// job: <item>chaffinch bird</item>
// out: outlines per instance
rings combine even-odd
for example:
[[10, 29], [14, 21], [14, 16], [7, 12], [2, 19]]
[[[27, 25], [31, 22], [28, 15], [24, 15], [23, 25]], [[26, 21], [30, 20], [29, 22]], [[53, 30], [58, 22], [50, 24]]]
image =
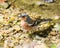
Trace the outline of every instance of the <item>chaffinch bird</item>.
[[24, 13], [20, 15], [19, 15], [21, 22], [21, 27], [26, 30], [28, 31], [32, 29], [32, 27], [36, 25], [37, 23], [37, 22], [31, 19], [28, 14]]

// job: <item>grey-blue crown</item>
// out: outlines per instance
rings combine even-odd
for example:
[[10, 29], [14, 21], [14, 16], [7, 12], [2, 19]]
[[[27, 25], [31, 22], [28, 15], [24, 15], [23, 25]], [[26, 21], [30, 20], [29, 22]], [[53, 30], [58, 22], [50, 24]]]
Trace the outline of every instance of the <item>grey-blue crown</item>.
[[28, 16], [28, 14], [24, 13], [17, 15], [20, 17]]

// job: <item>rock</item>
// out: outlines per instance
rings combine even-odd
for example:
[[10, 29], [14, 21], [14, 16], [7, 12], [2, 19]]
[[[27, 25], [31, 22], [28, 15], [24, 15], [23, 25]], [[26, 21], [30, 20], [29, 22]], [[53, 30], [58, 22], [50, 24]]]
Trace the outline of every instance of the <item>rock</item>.
[[3, 22], [3, 16], [5, 15], [0, 14], [0, 22]]
[[51, 3], [55, 1], [56, 0], [43, 0], [44, 2]]
[[36, 1], [36, 5], [40, 5], [44, 3], [38, 1], [37, 3]]
[[51, 31], [50, 35], [54, 36], [58, 34], [56, 32], [52, 32]]
[[45, 44], [43, 43], [39, 44], [37, 44], [33, 47], [36, 48], [47, 48]]
[[0, 40], [3, 39], [3, 36], [0, 35]]
[[19, 38], [22, 34], [18, 33], [14, 35], [15, 38]]
[[60, 48], [60, 43], [58, 43], [57, 46], [57, 48]]
[[41, 39], [39, 38], [41, 37], [36, 35], [35, 39]]
[[37, 42], [38, 41], [33, 40], [35, 41], [27, 42], [26, 41], [23, 45], [23, 48], [34, 48], [34, 47]]
[[0, 3], [1, 6], [3, 6], [3, 8], [7, 8], [8, 7], [8, 3], [2, 2], [4, 3]]
[[30, 48], [32, 47], [28, 44], [24, 44], [23, 48]]
[[42, 46], [38, 45], [35, 45], [34, 48], [40, 48]]
[[60, 31], [60, 24], [58, 23], [56, 23], [54, 27], [55, 32], [56, 31]]
[[20, 31], [20, 29], [19, 25], [14, 25], [13, 28], [18, 31], [19, 29]]
[[9, 37], [4, 39], [7, 39], [5, 40], [4, 41], [4, 48], [5, 48], [9, 47], [7, 48], [12, 47], [14, 46], [14, 42], [15, 42], [13, 38], [14, 37]]
[[20, 45], [18, 45], [13, 48], [22, 48], [22, 46]]
[[60, 18], [57, 14], [55, 17], [54, 15], [54, 19], [59, 19]]
[[35, 3], [36, 5], [41, 6], [48, 6], [42, 2], [39, 2], [39, 1]]

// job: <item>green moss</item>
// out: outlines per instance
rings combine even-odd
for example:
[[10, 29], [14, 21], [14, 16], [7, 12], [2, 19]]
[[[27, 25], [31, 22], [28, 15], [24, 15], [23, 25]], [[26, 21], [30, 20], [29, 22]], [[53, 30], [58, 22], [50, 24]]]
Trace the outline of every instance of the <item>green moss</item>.
[[50, 47], [53, 48], [57, 48], [55, 44], [54, 44]]

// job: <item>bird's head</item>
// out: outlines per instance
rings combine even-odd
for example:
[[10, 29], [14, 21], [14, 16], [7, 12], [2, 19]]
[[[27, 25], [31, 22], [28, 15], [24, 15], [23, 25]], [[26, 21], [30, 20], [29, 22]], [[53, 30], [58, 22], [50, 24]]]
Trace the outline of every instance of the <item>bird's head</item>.
[[24, 13], [18, 15], [20, 19], [21, 20], [27, 21], [26, 20], [28, 16], [28, 14]]

